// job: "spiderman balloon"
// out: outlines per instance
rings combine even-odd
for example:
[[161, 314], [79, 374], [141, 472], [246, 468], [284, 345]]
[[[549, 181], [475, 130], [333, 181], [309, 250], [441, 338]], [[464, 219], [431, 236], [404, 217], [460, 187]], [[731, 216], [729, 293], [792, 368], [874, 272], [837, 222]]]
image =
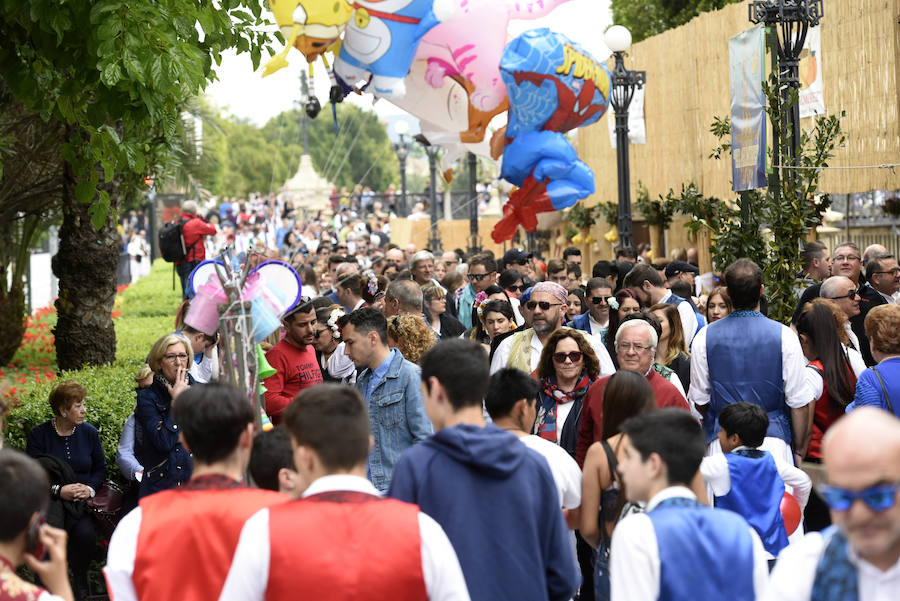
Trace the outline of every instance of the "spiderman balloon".
[[608, 107], [611, 78], [607, 67], [595, 60], [579, 46], [562, 35], [543, 28], [525, 32], [506, 46], [500, 65], [502, 78], [507, 88], [510, 109], [500, 177], [519, 187], [510, 196], [503, 208], [503, 216], [492, 232], [492, 238], [498, 243], [511, 239], [520, 223], [528, 232], [537, 229], [537, 213], [565, 209], [594, 192], [593, 172], [579, 158], [562, 133], [597, 122]]

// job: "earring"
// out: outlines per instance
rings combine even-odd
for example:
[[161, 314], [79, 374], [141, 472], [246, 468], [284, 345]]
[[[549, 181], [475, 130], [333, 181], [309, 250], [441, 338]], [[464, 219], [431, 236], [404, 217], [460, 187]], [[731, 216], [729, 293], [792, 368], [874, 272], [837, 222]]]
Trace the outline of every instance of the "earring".
[[62, 413], [62, 417], [66, 418], [67, 417], [67, 413]]

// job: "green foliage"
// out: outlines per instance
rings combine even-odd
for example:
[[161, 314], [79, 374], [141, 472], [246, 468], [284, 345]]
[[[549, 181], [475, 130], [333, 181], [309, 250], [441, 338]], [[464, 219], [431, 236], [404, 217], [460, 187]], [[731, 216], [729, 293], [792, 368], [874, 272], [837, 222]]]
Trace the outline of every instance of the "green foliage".
[[[775, 166], [766, 189], [742, 192], [736, 202], [731, 203], [703, 196], [693, 184], [683, 186], [680, 196], [670, 190], [667, 197], [679, 212], [691, 216], [686, 226], [695, 234], [704, 228], [709, 232], [714, 266], [721, 270], [738, 258], [749, 257], [763, 269], [770, 316], [785, 323], [791, 319], [796, 299], [794, 293], [797, 274], [801, 271], [800, 246], [808, 231], [821, 223], [821, 215], [830, 205], [830, 199], [819, 191], [818, 182], [822, 168], [827, 167], [835, 146], [844, 143], [839, 116], [816, 116], [813, 131], [801, 131], [796, 158], [791, 160], [792, 147], [791, 130], [785, 117], [798, 100], [797, 90], [789, 87], [785, 99], [781, 95], [776, 75], [762, 85], [767, 98], [767, 112], [770, 120], [772, 147], [768, 150], [771, 163]], [[715, 118], [711, 130], [721, 142], [709, 157], [716, 159], [730, 155], [730, 147], [725, 136], [730, 136], [731, 125], [728, 119]], [[764, 235], [761, 226], [769, 229], [769, 235]]]
[[667, 229], [672, 221], [675, 210], [675, 206], [668, 197], [664, 198], [661, 194], [657, 200], [651, 200], [647, 189], [639, 180], [638, 185], [638, 195], [634, 204], [635, 208], [641, 212], [647, 225], [655, 226], [659, 226], [661, 230]]
[[703, 12], [720, 9], [726, 5], [742, 1], [740, 0], [611, 0], [611, 7], [614, 24], [623, 25], [631, 31], [634, 43], [644, 39], [684, 24]]
[[584, 206], [583, 201], [578, 201], [568, 212], [567, 218], [576, 228], [585, 229], [591, 227], [597, 221], [595, 216], [598, 212], [597, 206], [589, 207]]
[[9, 86], [14, 97], [46, 120], [64, 127], [62, 155], [78, 181], [75, 193], [80, 202], [92, 204], [91, 221], [98, 230], [103, 224], [111, 201], [106, 190], [98, 189], [99, 182], [117, 180], [122, 192], [139, 188], [144, 173], [162, 174], [178, 159], [180, 113], [185, 104], [215, 78], [214, 66], [220, 63], [223, 51], [250, 52], [255, 68], [268, 41], [261, 3], [256, 0], [225, 0], [221, 2], [187, 2], [171, 0], [152, 2], [37, 0], [29, 2], [0, 2], [0, 78]]
[[598, 203], [595, 207], [599, 214], [602, 215], [607, 225], [612, 226], [617, 225], [618, 219], [618, 206], [616, 202], [610, 201]]
[[277, 191], [287, 178], [295, 173], [304, 148], [303, 123], [308, 127], [309, 154], [317, 171], [338, 187], [352, 188], [358, 183], [376, 190], [384, 190], [392, 183], [399, 182], [397, 160], [383, 126], [374, 112], [346, 103], [338, 105], [339, 132], [335, 133], [330, 111], [327, 107], [317, 119], [309, 120], [300, 108], [285, 112], [272, 119], [261, 128], [243, 119], [216, 119], [217, 127], [205, 129], [202, 154], [191, 173], [194, 179], [215, 195], [224, 196], [246, 195], [252, 192]]

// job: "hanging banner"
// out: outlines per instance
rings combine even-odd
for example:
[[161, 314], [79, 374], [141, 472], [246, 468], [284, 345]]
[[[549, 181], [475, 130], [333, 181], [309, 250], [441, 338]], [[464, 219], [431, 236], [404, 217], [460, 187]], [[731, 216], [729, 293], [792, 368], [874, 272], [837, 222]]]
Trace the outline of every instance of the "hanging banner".
[[766, 126], [765, 97], [762, 89], [765, 63], [765, 30], [762, 24], [731, 38], [729, 42], [730, 84], [730, 99], [732, 131], [732, 185], [734, 191], [743, 191], [766, 187]]
[[[646, 135], [644, 113], [644, 88], [642, 87], [635, 90], [628, 112], [628, 138], [630, 144], [646, 144]], [[607, 121], [611, 147], [615, 150], [617, 147], [615, 128], [615, 119], [614, 110], [610, 104]]]
[[801, 118], [810, 117], [817, 114], [821, 115], [825, 113], [822, 77], [822, 63], [820, 43], [820, 27], [809, 28], [800, 56], [799, 71], [800, 88], [799, 93], [799, 114]]

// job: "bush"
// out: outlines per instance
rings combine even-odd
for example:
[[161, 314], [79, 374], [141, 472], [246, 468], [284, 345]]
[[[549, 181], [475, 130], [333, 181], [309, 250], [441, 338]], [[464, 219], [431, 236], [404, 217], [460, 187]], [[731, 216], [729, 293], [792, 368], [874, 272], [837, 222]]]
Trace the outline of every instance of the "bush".
[[87, 412], [86, 421], [98, 429], [106, 459], [109, 476], [117, 480], [121, 480], [115, 465], [117, 446], [124, 422], [133, 411], [136, 403], [136, 397], [134, 376], [136, 370], [129, 367], [114, 365], [113, 366], [91, 367], [69, 372], [62, 372], [56, 381], [42, 383], [31, 388], [10, 413], [7, 428], [7, 440], [11, 446], [24, 450], [28, 432], [34, 427], [51, 418], [52, 414], [48, 399], [51, 389], [61, 381], [72, 379], [81, 383], [89, 392], [86, 400]]
[[11, 446], [25, 450], [27, 434], [33, 427], [52, 417], [48, 399], [53, 386], [60, 381], [72, 379], [81, 383], [88, 391], [86, 421], [97, 427], [101, 437], [110, 477], [121, 481], [115, 462], [117, 447], [124, 422], [134, 409], [136, 400], [134, 375], [145, 360], [153, 343], [161, 336], [173, 331], [175, 314], [181, 301], [180, 287], [176, 281], [177, 290], [173, 291], [171, 283], [171, 265], [159, 259], [153, 266], [151, 274], [122, 291], [116, 302], [117, 309], [121, 314], [115, 321], [117, 343], [116, 362], [109, 366], [92, 367], [60, 373], [55, 381], [41, 381], [25, 383], [18, 387], [7, 422], [7, 440]]

